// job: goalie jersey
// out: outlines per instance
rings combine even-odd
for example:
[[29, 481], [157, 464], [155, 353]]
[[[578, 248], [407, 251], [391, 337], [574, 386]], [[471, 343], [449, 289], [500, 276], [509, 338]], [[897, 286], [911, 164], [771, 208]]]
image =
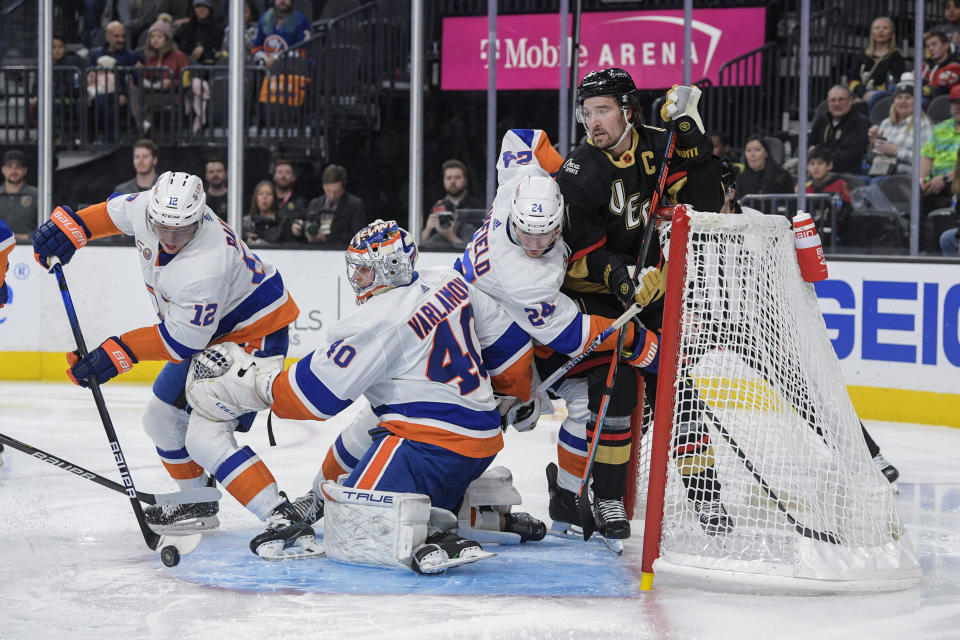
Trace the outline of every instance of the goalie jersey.
[[448, 267], [421, 269], [411, 284], [377, 295], [329, 329], [330, 346], [316, 350], [279, 375], [273, 386], [273, 410], [278, 417], [297, 419], [325, 419], [336, 415], [364, 393], [383, 428], [406, 439], [432, 444], [475, 459], [494, 455], [504, 446], [491, 383], [502, 393], [530, 399], [532, 351], [528, 336], [487, 296], [466, 282], [460, 274]]
[[114, 235], [119, 232], [135, 238], [144, 283], [159, 320], [158, 324], [124, 333], [122, 338], [138, 359], [182, 361], [212, 344], [223, 342], [246, 343], [284, 328], [297, 319], [299, 309], [287, 290], [277, 269], [254, 255], [233, 230], [207, 208], [196, 235], [178, 253], [171, 255], [161, 251], [157, 237], [148, 224], [146, 210], [149, 191], [115, 197], [106, 203], [105, 212], [99, 204], [79, 212], [90, 228], [105, 230], [97, 236]]

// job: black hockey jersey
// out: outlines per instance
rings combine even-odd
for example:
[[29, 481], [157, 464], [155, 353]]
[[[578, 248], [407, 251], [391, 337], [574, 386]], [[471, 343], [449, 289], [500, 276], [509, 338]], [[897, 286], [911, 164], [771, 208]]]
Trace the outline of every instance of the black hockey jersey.
[[[603, 282], [603, 272], [612, 254], [617, 254], [625, 265], [635, 264], [640, 250], [652, 194], [655, 190], [659, 166], [665, 152], [668, 135], [666, 129], [643, 125], [631, 132], [633, 145], [619, 159], [587, 142], [574, 149], [564, 163], [556, 178], [568, 207], [568, 219], [562, 235], [572, 251], [564, 287], [569, 292], [610, 294]], [[686, 203], [701, 211], [719, 211], [723, 204], [723, 192], [720, 180], [720, 162], [711, 157], [709, 149], [710, 138], [704, 136], [704, 145], [692, 150], [691, 159], [673, 156], [661, 204]], [[644, 266], [660, 266], [662, 259], [658, 238], [655, 233]]]

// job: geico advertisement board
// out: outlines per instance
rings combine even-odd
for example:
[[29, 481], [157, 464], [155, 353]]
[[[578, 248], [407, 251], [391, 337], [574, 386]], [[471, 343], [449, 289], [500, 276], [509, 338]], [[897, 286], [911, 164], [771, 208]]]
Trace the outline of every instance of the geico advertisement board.
[[[830, 279], [815, 285], [824, 318], [848, 384], [960, 394], [960, 264], [894, 263], [830, 260]], [[86, 340], [90, 345], [135, 328], [158, 322], [141, 277], [136, 250], [131, 247], [96, 247], [78, 251], [64, 269]], [[300, 308], [300, 316], [292, 327], [290, 357], [300, 357], [325, 343], [325, 327], [356, 309], [353, 292], [346, 280], [343, 253], [334, 251], [254, 250], [264, 260], [275, 264]], [[51, 352], [73, 350], [74, 344], [55, 279], [36, 263], [29, 246], [17, 245], [12, 254], [7, 280], [11, 293], [11, 302], [0, 311], [0, 351]], [[422, 253], [419, 266], [452, 265], [457, 255], [446, 253]]]
[[[64, 271], [87, 345], [95, 346], [110, 336], [159, 322], [141, 276], [136, 248], [130, 247], [110, 247], [92, 246], [77, 252]], [[300, 309], [300, 316], [291, 328], [289, 357], [302, 357], [325, 342], [325, 327], [356, 309], [354, 293], [346, 280], [343, 252], [333, 251], [253, 250], [259, 257], [277, 267]], [[63, 352], [74, 349], [75, 345], [55, 277], [38, 265], [29, 246], [17, 245], [12, 252], [7, 280], [10, 290], [10, 302], [0, 310], [0, 351], [33, 352]], [[452, 265], [457, 255], [423, 253], [418, 264], [424, 266]]]
[[828, 260], [830, 278], [815, 285], [825, 323], [848, 384], [960, 394], [960, 264], [952, 263], [895, 263]]

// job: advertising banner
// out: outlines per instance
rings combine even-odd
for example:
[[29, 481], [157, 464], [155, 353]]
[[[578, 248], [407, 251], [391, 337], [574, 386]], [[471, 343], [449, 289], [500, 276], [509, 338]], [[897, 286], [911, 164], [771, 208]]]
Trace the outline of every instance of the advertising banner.
[[[592, 70], [613, 66], [627, 69], [640, 89], [663, 89], [679, 83], [683, 76], [683, 10], [657, 10], [620, 12], [589, 12], [582, 14], [578, 80]], [[500, 15], [497, 20], [497, 88], [504, 90], [557, 89], [560, 81], [559, 14]], [[720, 67], [730, 60], [762, 46], [765, 40], [765, 7], [725, 9], [698, 9], [693, 11], [691, 53], [692, 79], [706, 78], [716, 83]], [[441, 59], [441, 86], [443, 90], [483, 90], [487, 89], [489, 41], [487, 17], [444, 17]], [[760, 78], [747, 76], [745, 83], [757, 84]]]

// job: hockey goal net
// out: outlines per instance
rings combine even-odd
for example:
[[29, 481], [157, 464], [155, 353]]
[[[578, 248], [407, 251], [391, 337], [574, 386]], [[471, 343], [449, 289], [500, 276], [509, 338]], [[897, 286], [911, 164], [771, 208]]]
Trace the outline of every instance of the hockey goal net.
[[[821, 314], [813, 286], [801, 280], [790, 222], [782, 216], [704, 214], [676, 206], [669, 232], [669, 268], [653, 435], [646, 432], [638, 484], [650, 482], [637, 504], [646, 503], [643, 568], [647, 588], [653, 571], [737, 583], [757, 583], [820, 590], [881, 590], [911, 587], [921, 575], [917, 559], [897, 510], [894, 491], [870, 457]], [[729, 531], [706, 532], [690, 489], [701, 476], [716, 478], [712, 486], [728, 517]]]

